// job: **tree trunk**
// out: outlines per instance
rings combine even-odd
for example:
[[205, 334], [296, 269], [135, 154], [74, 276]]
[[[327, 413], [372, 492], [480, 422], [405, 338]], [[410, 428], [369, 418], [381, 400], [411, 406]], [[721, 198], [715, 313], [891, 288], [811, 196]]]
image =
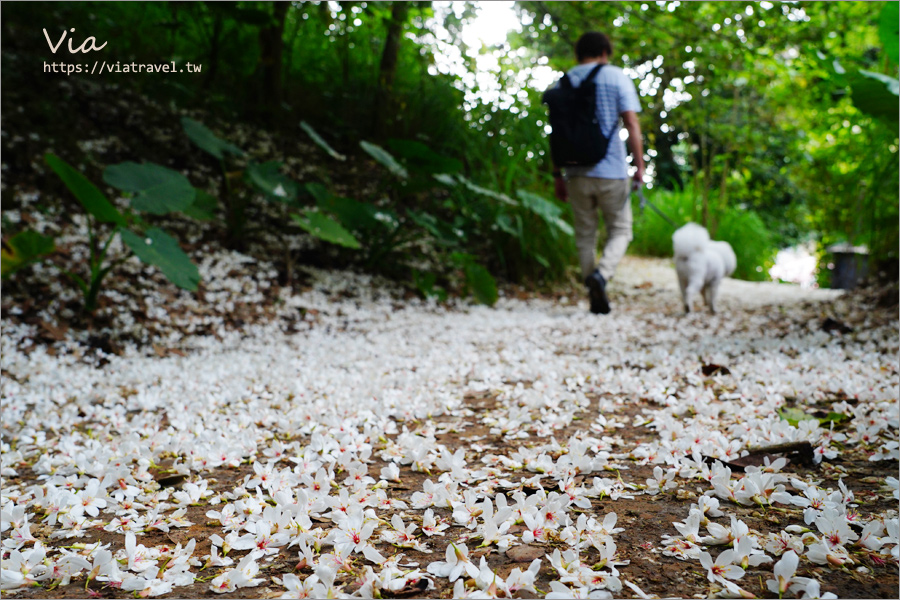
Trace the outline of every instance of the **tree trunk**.
[[283, 38], [285, 19], [290, 3], [274, 1], [273, 24], [260, 29], [259, 35], [261, 71], [262, 78], [260, 107], [264, 114], [264, 119], [271, 125], [276, 124], [280, 115], [282, 98], [282, 59], [284, 47]]
[[394, 1], [391, 8], [391, 18], [388, 26], [385, 44], [383, 51], [379, 68], [378, 85], [374, 106], [373, 122], [376, 139], [382, 140], [387, 137], [394, 122], [393, 88], [402, 30], [407, 18], [409, 7], [406, 2]]
[[220, 39], [223, 23], [221, 12], [215, 11], [212, 35], [210, 42], [209, 67], [206, 72], [202, 88], [205, 90], [211, 87], [217, 74], [219, 62]]

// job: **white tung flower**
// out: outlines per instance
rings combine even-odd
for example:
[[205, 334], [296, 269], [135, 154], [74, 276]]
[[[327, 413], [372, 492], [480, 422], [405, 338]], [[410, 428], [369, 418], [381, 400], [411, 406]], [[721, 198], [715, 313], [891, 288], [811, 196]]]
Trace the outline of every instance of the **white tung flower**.
[[709, 552], [700, 552], [699, 559], [701, 564], [707, 571], [708, 580], [711, 582], [721, 581], [725, 579], [740, 579], [744, 574], [744, 569], [736, 565], [732, 564], [737, 557], [732, 549], [728, 549], [719, 554], [714, 562]]
[[464, 544], [458, 543], [450, 543], [446, 550], [446, 561], [440, 561], [429, 564], [427, 568], [428, 572], [439, 577], [447, 577], [452, 583], [464, 573], [473, 578], [479, 575], [479, 568], [472, 563], [468, 557], [468, 549]]
[[791, 550], [783, 554], [785, 555], [774, 565], [773, 573], [776, 579], [770, 579], [766, 581], [767, 588], [773, 593], [779, 594], [779, 597], [785, 593], [792, 582], [799, 563], [799, 557], [795, 551]]

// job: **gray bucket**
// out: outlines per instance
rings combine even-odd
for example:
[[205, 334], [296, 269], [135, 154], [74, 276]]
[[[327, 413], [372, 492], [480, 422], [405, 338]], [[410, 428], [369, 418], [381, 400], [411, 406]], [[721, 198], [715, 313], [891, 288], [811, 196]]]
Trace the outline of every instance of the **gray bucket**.
[[831, 289], [853, 290], [860, 281], [866, 277], [868, 270], [868, 250], [863, 246], [854, 246], [845, 243], [831, 246], [826, 250], [832, 254], [834, 267], [831, 274]]

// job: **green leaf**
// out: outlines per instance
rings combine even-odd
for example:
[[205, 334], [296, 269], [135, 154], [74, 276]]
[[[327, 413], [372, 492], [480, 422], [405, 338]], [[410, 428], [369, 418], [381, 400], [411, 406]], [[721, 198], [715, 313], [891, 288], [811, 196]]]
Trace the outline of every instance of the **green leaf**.
[[186, 177], [177, 171], [152, 163], [139, 164], [132, 162], [127, 162], [107, 167], [104, 171], [103, 178], [106, 183], [122, 191], [132, 193], [131, 206], [136, 210], [158, 215], [162, 215], [175, 211], [182, 211], [194, 202], [195, 190]]
[[30, 264], [39, 260], [42, 256], [52, 253], [55, 249], [54, 238], [42, 235], [32, 230], [25, 230], [15, 235], [6, 242], [4, 248], [0, 249], [0, 272], [3, 278], [7, 278], [13, 273]]
[[521, 239], [521, 233], [518, 228], [514, 224], [509, 214], [501, 213], [496, 216], [495, 224], [503, 231], [517, 239]]
[[316, 182], [311, 182], [304, 185], [305, 190], [319, 203], [324, 202], [335, 196], [333, 195], [324, 184]]
[[898, 11], [898, 5], [900, 5], [897, 1], [887, 1], [883, 7], [879, 19], [879, 38], [884, 47], [886, 53], [893, 61], [896, 65], [898, 62], [898, 53], [900, 53], [900, 11]]
[[428, 174], [451, 174], [461, 171], [463, 166], [459, 160], [441, 155], [433, 151], [423, 143], [411, 140], [402, 140], [392, 139], [388, 141], [388, 148], [405, 162], [410, 171]]
[[452, 175], [441, 173], [437, 174], [433, 174], [433, 178], [439, 182], [450, 187], [453, 187], [457, 185], [457, 180]]
[[561, 218], [562, 213], [562, 209], [555, 204], [532, 192], [525, 190], [518, 190], [517, 195], [521, 201], [523, 206], [541, 218], [549, 225], [569, 236], [574, 235], [574, 231], [571, 225]]
[[315, 143], [324, 150], [332, 157], [340, 161], [346, 161], [346, 156], [337, 152], [307, 123], [304, 121], [300, 121], [300, 126], [310, 137], [313, 141]]
[[236, 146], [218, 137], [209, 129], [201, 123], [187, 117], [182, 117], [181, 121], [183, 129], [192, 142], [203, 150], [215, 157], [222, 160], [227, 153], [237, 156], [243, 156], [244, 152]]
[[181, 249], [176, 240], [158, 228], [150, 228], [143, 237], [129, 230], [122, 230], [121, 234], [123, 242], [144, 262], [158, 267], [167, 278], [177, 286], [190, 291], [196, 291], [200, 278], [197, 266], [192, 262], [187, 254]]
[[360, 247], [359, 241], [346, 229], [341, 224], [322, 213], [311, 210], [307, 210], [300, 214], [291, 214], [291, 218], [302, 228], [312, 235], [327, 242], [337, 244], [348, 248], [357, 249]]
[[495, 304], [498, 298], [498, 293], [496, 283], [494, 279], [485, 267], [479, 264], [471, 262], [463, 267], [467, 283], [477, 301], [488, 306]]
[[249, 181], [270, 200], [289, 204], [295, 202], [298, 194], [298, 184], [290, 178], [280, 172], [281, 163], [277, 161], [270, 161], [265, 163], [250, 163], [245, 171]]
[[389, 153], [381, 147], [366, 141], [360, 141], [361, 148], [379, 163], [385, 167], [395, 176], [402, 179], [408, 179], [408, 174], [406, 168], [402, 165]]
[[900, 80], [878, 73], [861, 70], [849, 77], [853, 105], [862, 112], [879, 119], [891, 125], [895, 128], [900, 120], [898, 113], [898, 93], [900, 93]]
[[797, 426], [800, 421], [811, 420], [818, 420], [813, 416], [809, 415], [800, 409], [790, 407], [786, 407], [777, 411], [780, 418], [788, 422], [792, 426]]
[[62, 180], [87, 212], [102, 223], [112, 223], [123, 227], [127, 224], [125, 218], [109, 201], [102, 192], [81, 173], [60, 158], [49, 153], [45, 155], [45, 160], [50, 167]]
[[436, 285], [437, 279], [436, 275], [432, 272], [426, 271], [413, 270], [414, 283], [416, 287], [424, 297], [434, 297], [442, 302], [446, 300], [448, 296], [447, 292], [443, 287]]
[[825, 417], [819, 418], [820, 423], [825, 424], [832, 423], [839, 424], [843, 422], [848, 421], [852, 418], [851, 416], [843, 413], [838, 413], [833, 411], [828, 413]]
[[420, 226], [431, 234], [439, 244], [446, 246], [452, 246], [465, 241], [465, 235], [451, 224], [436, 217], [428, 213], [408, 210], [407, 213], [411, 220]]
[[368, 235], [378, 235], [386, 229], [395, 229], [399, 224], [399, 219], [393, 211], [381, 209], [371, 204], [361, 202], [350, 198], [339, 197], [330, 195], [319, 199], [317, 203], [320, 209], [333, 215], [346, 227], [356, 232], [364, 233]]
[[514, 200], [506, 195], [480, 186], [472, 182], [468, 179], [458, 174], [456, 179], [468, 189], [476, 193], [490, 197], [512, 206], [516, 206], [519, 204]]
[[218, 199], [214, 196], [200, 189], [195, 189], [195, 199], [193, 203], [182, 211], [186, 215], [200, 221], [209, 221], [215, 219], [216, 215], [216, 210], [218, 206]]

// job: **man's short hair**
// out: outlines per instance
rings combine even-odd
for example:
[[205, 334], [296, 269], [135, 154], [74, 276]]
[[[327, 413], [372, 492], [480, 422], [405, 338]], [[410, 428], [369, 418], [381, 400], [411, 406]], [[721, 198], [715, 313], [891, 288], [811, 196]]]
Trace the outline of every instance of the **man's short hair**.
[[604, 55], [608, 56], [612, 56], [612, 45], [608, 36], [602, 32], [592, 31], [583, 34], [576, 43], [575, 47], [576, 57], [579, 62], [586, 59], [599, 57]]

